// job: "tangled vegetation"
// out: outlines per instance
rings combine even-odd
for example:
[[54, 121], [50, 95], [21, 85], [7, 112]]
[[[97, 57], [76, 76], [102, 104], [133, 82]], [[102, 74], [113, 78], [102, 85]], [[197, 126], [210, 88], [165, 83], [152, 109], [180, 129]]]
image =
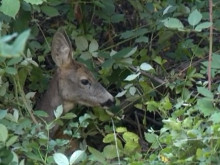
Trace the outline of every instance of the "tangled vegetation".
[[[154, 165], [171, 164], [198, 164], [203, 165], [220, 164], [220, 110], [219, 105], [220, 81], [218, 80], [220, 71], [220, 43], [219, 39], [220, 23], [220, 4], [219, 0], [204, 1], [200, 0], [179, 1], [171, 0], [158, 1], [148, 0], [89, 0], [1, 0], [0, 5], [0, 122], [0, 164], [5, 165], [43, 164], [48, 165], [56, 164], [60, 165], [79, 164], [122, 164], [139, 165], [150, 164]], [[45, 91], [54, 72], [55, 68], [50, 55], [52, 36], [60, 27], [65, 30], [73, 44], [75, 51], [72, 58], [83, 63], [92, 71], [94, 75], [116, 98], [116, 105], [107, 110], [98, 107], [90, 108], [79, 105], [67, 114], [63, 114], [62, 105], [57, 107], [54, 111], [56, 119], [50, 123], [45, 122], [43, 118], [47, 115], [43, 110], [36, 109], [36, 103]], [[51, 139], [49, 134], [54, 122], [60, 123], [63, 133], [69, 136], [72, 140], [59, 137]], [[73, 139], [77, 140], [79, 146], [74, 146], [70, 143]]]

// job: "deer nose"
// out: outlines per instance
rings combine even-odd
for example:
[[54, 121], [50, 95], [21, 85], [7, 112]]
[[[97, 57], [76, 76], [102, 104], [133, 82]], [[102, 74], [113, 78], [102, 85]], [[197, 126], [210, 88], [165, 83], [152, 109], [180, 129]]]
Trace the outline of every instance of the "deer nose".
[[114, 99], [109, 99], [105, 102], [100, 105], [103, 107], [110, 107], [114, 105], [115, 105], [115, 99], [113, 98]]

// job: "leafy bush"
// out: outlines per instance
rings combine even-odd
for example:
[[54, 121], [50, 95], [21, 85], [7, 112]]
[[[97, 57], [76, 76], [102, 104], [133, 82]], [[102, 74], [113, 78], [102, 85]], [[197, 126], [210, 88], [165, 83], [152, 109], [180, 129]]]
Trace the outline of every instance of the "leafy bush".
[[[181, 1], [175, 2], [171, 0], [154, 2], [137, 0], [119, 1], [108, 0], [76, 1], [38, 0], [2, 0], [0, 8], [0, 25], [1, 29], [0, 46], [0, 108], [0, 164], [115, 164], [219, 164], [219, 130], [220, 125], [219, 98], [220, 88], [218, 78], [220, 67], [219, 43], [218, 32], [220, 28], [218, 11], [220, 7], [218, 1], [213, 1], [213, 23], [209, 19], [208, 1]], [[49, 54], [50, 50], [51, 37], [59, 27], [64, 28], [75, 45], [74, 58], [81, 62], [85, 63], [94, 74], [116, 97], [116, 106], [109, 110], [104, 110], [100, 108], [93, 108], [89, 111], [80, 106], [75, 108], [71, 113], [63, 114], [61, 105], [54, 112], [56, 119], [48, 124], [42, 119], [46, 113], [35, 109], [35, 105], [42, 92], [46, 90], [48, 82], [52, 74], [54, 66], [51, 62]], [[78, 147], [70, 145], [75, 141], [62, 138], [50, 139], [49, 132], [56, 122], [63, 124], [63, 132], [73, 139], [77, 139], [80, 143]], [[212, 81], [207, 80], [207, 71], [211, 61], [206, 57], [211, 52], [212, 58], [211, 73]], [[214, 34], [209, 31], [210, 26], [214, 26]], [[212, 89], [208, 88], [207, 84], [212, 82]]]

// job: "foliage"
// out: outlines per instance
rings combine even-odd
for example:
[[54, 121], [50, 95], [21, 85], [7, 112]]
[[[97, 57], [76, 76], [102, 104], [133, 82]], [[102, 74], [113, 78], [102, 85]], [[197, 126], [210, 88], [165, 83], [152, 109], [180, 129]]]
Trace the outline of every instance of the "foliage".
[[[220, 23], [219, 14], [220, 4], [217, 0], [213, 0], [213, 22], [209, 21], [208, 1], [175, 1], [171, 0], [161, 1], [137, 1], [93, 0], [89, 1], [27, 0], [2, 0], [0, 4], [0, 102], [0, 164], [115, 164], [191, 164], [219, 164], [219, 137], [220, 123], [219, 100], [220, 86], [218, 78], [220, 69], [219, 38]], [[49, 114], [35, 108], [37, 100], [46, 89], [54, 67], [50, 59], [50, 45], [53, 34], [60, 27], [64, 28], [74, 44], [75, 50], [73, 56], [79, 61], [85, 63], [94, 74], [116, 97], [116, 106], [109, 110], [98, 108], [85, 111], [85, 107], [79, 106], [69, 113], [64, 114], [62, 105], [54, 109], [55, 120], [49, 123], [42, 118]], [[213, 46], [211, 72], [213, 81], [211, 91], [207, 87], [207, 76], [208, 61], [207, 56], [210, 46]], [[69, 140], [61, 137], [54, 139], [49, 138], [49, 131], [57, 124], [62, 126], [64, 134], [72, 138]], [[214, 28], [214, 32], [212, 45], [209, 44], [209, 29], [212, 25]], [[81, 142], [76, 149], [72, 149], [71, 142], [73, 138]]]

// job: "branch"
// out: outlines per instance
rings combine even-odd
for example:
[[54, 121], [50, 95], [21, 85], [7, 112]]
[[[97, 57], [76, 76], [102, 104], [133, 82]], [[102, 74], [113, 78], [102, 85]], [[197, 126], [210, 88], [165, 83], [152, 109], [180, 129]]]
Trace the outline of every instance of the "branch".
[[[208, 76], [208, 89], [211, 90], [211, 80], [212, 82], [211, 77], [211, 70], [212, 58], [212, 54], [213, 38], [213, 25], [210, 26], [209, 41], [209, 52], [208, 67], [208, 74], [207, 72]], [[209, 0], [209, 18], [211, 23], [213, 23], [213, 15], [212, 11], [213, 13], [212, 8], [213, 4], [212, 0]]]

